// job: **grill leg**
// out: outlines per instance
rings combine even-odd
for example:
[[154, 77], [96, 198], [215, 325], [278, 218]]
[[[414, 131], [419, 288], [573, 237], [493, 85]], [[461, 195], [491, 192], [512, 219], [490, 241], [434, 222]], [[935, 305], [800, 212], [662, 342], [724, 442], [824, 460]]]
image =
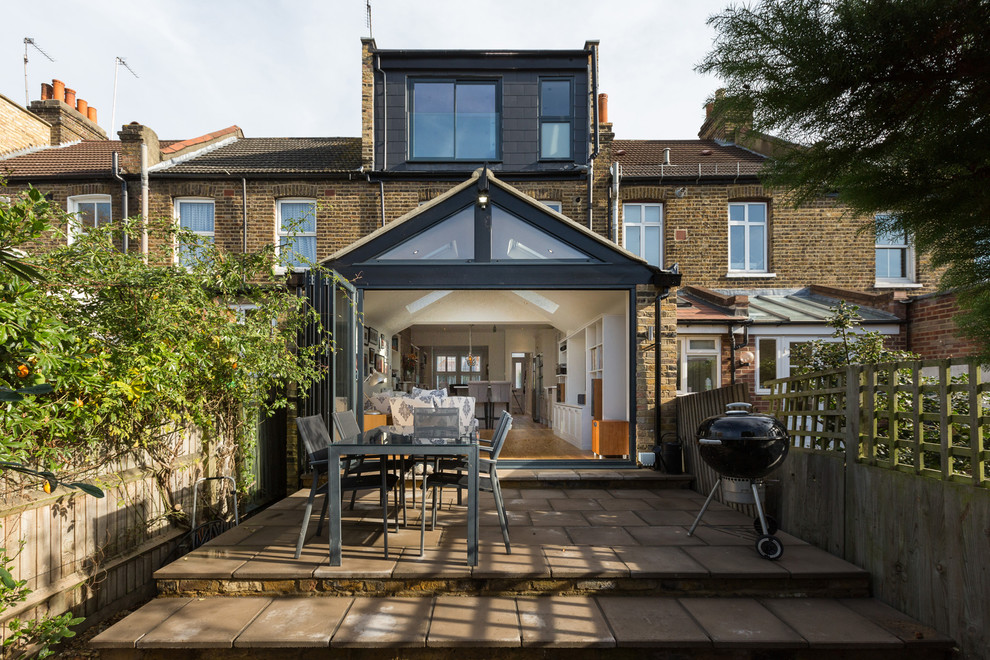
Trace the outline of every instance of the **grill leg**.
[[763, 535], [769, 535], [769, 531], [764, 511], [761, 503], [756, 482], [751, 482], [751, 486], [758, 515], [762, 528]]
[[701, 519], [708, 507], [721, 483], [721, 477], [719, 477], [706, 500], [701, 510], [695, 520], [688, 533], [688, 537], [692, 536]]

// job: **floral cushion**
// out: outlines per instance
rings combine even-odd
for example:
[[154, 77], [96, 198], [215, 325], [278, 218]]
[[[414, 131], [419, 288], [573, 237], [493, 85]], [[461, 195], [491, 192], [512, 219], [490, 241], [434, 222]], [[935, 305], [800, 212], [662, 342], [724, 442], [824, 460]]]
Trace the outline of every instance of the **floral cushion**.
[[458, 417], [459, 433], [464, 434], [468, 434], [474, 431], [477, 423], [475, 416], [475, 399], [472, 397], [462, 396], [446, 397], [440, 399], [437, 407], [442, 408], [457, 408], [458, 412]]
[[392, 424], [401, 427], [412, 427], [414, 424], [413, 420], [415, 408], [434, 408], [433, 401], [424, 401], [410, 397], [395, 397], [391, 399], [390, 409], [392, 416]]

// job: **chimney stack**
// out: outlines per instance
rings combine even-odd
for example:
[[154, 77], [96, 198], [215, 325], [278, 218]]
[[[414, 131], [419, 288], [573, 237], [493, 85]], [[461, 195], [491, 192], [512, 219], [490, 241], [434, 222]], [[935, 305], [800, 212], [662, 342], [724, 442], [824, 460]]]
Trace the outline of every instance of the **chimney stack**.
[[63, 81], [53, 78], [51, 84], [42, 83], [40, 99], [31, 103], [28, 109], [35, 115], [48, 123], [51, 127], [50, 145], [58, 145], [77, 140], [106, 140], [107, 136], [105, 131], [96, 124], [96, 109], [90, 107], [87, 101], [81, 98], [77, 99], [75, 90], [66, 87]]

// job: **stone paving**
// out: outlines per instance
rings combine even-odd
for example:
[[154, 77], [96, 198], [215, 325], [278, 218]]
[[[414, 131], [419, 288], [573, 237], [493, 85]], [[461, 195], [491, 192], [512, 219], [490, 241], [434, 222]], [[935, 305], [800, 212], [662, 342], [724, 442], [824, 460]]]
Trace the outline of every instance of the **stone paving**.
[[324, 649], [405, 649], [393, 657], [414, 657], [417, 650], [461, 648], [534, 650], [662, 648], [679, 653], [781, 652], [787, 654], [845, 649], [844, 653], [885, 654], [896, 657], [944, 657], [952, 641], [869, 597], [868, 573], [781, 531], [777, 534], [786, 548], [780, 561], [767, 561], [757, 554], [752, 520], [722, 505], [712, 504], [694, 537], [686, 534], [705, 498], [685, 489], [659, 489], [626, 484], [627, 488], [504, 488], [513, 553], [506, 554], [492, 501], [482, 498], [480, 563], [477, 567], [466, 566], [464, 509], [446, 498], [435, 531], [427, 532], [425, 556], [419, 557], [419, 509], [406, 508], [407, 526], [389, 535], [390, 557], [383, 557], [380, 512], [373, 498], [361, 498], [353, 511], [345, 507], [343, 563], [329, 568], [326, 530], [315, 537], [317, 511], [301, 559], [292, 556], [307, 491], [300, 491], [156, 573], [161, 596], [94, 639], [91, 645], [127, 657], [153, 657], [170, 649]]

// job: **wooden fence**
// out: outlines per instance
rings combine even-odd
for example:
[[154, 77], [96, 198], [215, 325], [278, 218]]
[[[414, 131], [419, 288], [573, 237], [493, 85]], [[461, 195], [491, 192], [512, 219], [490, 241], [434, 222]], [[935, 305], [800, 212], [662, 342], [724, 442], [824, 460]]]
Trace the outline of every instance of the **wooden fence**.
[[781, 480], [780, 528], [870, 571], [874, 596], [957, 639], [964, 658], [985, 658], [990, 642], [990, 575], [986, 564], [990, 551], [990, 474], [986, 439], [990, 422], [990, 392], [983, 370], [973, 360], [955, 359], [854, 367], [773, 381], [769, 408], [790, 430], [792, 446], [789, 456], [773, 477]]

